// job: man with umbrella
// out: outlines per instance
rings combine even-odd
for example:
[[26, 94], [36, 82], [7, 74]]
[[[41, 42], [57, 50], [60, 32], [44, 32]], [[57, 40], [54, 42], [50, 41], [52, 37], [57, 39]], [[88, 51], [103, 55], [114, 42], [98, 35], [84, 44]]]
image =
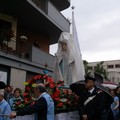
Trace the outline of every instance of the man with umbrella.
[[113, 120], [115, 119], [111, 116], [109, 116], [113, 114], [110, 114], [110, 105], [112, 101], [109, 101], [107, 97], [109, 96], [103, 91], [104, 90], [98, 89], [95, 85], [95, 83], [96, 79], [90, 76], [87, 76], [85, 79], [85, 84], [86, 92], [84, 92], [84, 97], [81, 96], [80, 99], [81, 97], [79, 109], [81, 119], [84, 120]]

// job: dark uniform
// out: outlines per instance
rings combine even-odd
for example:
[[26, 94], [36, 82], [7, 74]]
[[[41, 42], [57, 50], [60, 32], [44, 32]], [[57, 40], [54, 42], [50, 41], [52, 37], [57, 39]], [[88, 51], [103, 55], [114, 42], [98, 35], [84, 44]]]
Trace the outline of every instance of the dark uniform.
[[87, 115], [88, 119], [89, 120], [114, 120], [113, 115], [110, 109], [110, 105], [112, 101], [107, 100], [107, 94], [101, 90], [95, 87], [95, 88], [91, 94], [88, 91], [84, 96], [84, 98], [81, 98], [79, 109], [79, 111], [81, 118], [80, 120], [83, 120], [82, 115]]

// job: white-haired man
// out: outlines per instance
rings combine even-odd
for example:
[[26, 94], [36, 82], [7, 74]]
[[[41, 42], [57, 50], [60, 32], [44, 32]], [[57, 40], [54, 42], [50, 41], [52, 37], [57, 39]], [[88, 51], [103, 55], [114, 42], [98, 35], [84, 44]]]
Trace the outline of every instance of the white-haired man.
[[10, 115], [11, 111], [11, 110], [10, 106], [6, 100], [4, 100], [4, 90], [2, 89], [0, 89], [0, 120], [9, 120], [9, 116], [8, 118], [7, 115]]

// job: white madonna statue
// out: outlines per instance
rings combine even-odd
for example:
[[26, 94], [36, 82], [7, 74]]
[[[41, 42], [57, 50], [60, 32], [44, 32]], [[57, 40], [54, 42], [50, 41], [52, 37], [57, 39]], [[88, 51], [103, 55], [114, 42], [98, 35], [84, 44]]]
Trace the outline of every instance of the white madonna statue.
[[78, 53], [75, 47], [75, 46], [72, 35], [70, 33], [62, 32], [58, 41], [58, 49], [56, 55], [55, 53], [56, 59], [55, 67], [54, 70], [54, 76], [53, 76], [55, 81], [63, 80], [64, 81], [66, 85], [70, 85], [70, 84], [79, 80], [83, 80], [84, 79], [84, 75], [81, 76], [80, 59], [78, 54], [81, 54], [79, 53]]

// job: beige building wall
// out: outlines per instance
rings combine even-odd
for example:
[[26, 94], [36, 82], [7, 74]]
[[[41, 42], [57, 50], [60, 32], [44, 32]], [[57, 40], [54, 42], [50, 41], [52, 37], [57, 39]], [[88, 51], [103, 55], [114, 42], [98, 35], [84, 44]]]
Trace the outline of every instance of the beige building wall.
[[[112, 60], [110, 61], [104, 61], [103, 66], [106, 70], [108, 73], [108, 77], [111, 82], [114, 82], [119, 84], [120, 82], [120, 60]], [[98, 62], [90, 62], [89, 65], [90, 66], [94, 67], [93, 68], [93, 70], [95, 65], [96, 67], [97, 63], [100, 63], [101, 61]]]
[[10, 85], [11, 85], [15, 88], [19, 88], [23, 90], [24, 90], [25, 85], [24, 84], [25, 80], [26, 82], [26, 71], [18, 69], [12, 68], [11, 69], [11, 79], [10, 77], [11, 82], [10, 80]]
[[108, 76], [112, 83], [113, 82], [118, 83], [119, 85], [120, 81], [120, 73], [116, 72], [110, 72], [109, 71]]

